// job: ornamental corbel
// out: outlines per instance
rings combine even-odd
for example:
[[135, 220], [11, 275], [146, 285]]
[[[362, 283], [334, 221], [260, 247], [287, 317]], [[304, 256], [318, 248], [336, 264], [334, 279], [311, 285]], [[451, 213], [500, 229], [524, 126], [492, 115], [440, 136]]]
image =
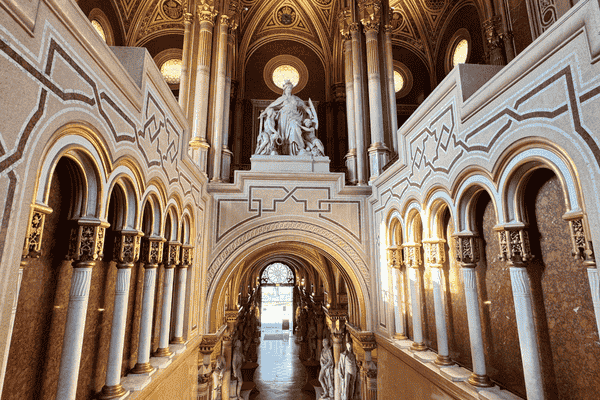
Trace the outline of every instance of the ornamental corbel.
[[399, 268], [398, 255], [397, 250], [398, 250], [396, 246], [389, 246], [387, 250], [388, 265], [392, 268]]
[[420, 250], [421, 244], [417, 243], [404, 243], [402, 247], [404, 254], [404, 262], [406, 267], [415, 268], [420, 268], [422, 260], [421, 259], [421, 254]]
[[446, 241], [442, 239], [435, 238], [433, 239], [424, 240], [423, 242], [425, 257], [425, 263], [431, 267], [441, 267], [445, 260], [445, 252], [444, 245]]
[[164, 260], [165, 267], [170, 268], [175, 267], [179, 262], [180, 251], [181, 243], [174, 241], [169, 241], [165, 243], [164, 250], [163, 260]]
[[181, 248], [180, 268], [187, 268], [192, 264], [193, 258], [193, 249], [194, 249], [192, 245], [182, 245]]
[[44, 226], [46, 215], [49, 215], [53, 210], [49, 207], [43, 205], [35, 204], [31, 206], [31, 208], [28, 226], [23, 249], [22, 258], [39, 258], [41, 254], [41, 249]]
[[572, 246], [572, 254], [575, 259], [582, 260], [589, 267], [596, 267], [595, 256], [593, 250], [592, 243], [587, 236], [586, 231], [584, 217], [576, 217], [568, 220], [570, 226]]

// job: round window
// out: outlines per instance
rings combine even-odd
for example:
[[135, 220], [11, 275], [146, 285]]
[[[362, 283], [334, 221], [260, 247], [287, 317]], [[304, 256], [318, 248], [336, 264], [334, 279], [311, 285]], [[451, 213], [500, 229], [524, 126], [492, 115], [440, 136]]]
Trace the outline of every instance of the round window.
[[182, 63], [182, 59], [170, 59], [163, 63], [160, 70], [165, 79], [168, 84], [173, 85], [178, 85], [180, 82]]
[[394, 71], [394, 81], [395, 93], [397, 93], [401, 91], [403, 89], [404, 85], [404, 79], [402, 75], [398, 71]]
[[465, 28], [461, 28], [451, 37], [446, 52], [445, 67], [447, 75], [455, 67], [459, 64], [465, 63], [469, 61], [471, 48], [471, 40], [469, 31]]
[[273, 71], [272, 78], [274, 84], [278, 87], [283, 89], [284, 82], [288, 80], [295, 86], [293, 87], [297, 86], [300, 80], [300, 75], [297, 69], [290, 65], [280, 65]]
[[92, 26], [94, 27], [96, 31], [102, 38], [106, 43], [106, 35], [104, 29], [102, 25], [99, 21], [94, 19], [94, 20], [91, 21]]
[[467, 59], [468, 54], [469, 46], [467, 39], [461, 39], [456, 45], [453, 52], [452, 63], [453, 67], [459, 64], [465, 63]]

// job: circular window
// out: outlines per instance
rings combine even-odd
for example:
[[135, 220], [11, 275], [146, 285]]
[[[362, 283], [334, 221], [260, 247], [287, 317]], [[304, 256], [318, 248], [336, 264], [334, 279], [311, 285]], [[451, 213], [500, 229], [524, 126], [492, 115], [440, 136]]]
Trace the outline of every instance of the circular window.
[[88, 18], [95, 31], [99, 34], [105, 43], [110, 46], [114, 46], [115, 42], [112, 30], [110, 21], [101, 9], [95, 8], [89, 12]]
[[160, 70], [165, 79], [168, 84], [173, 85], [178, 85], [180, 82], [182, 63], [182, 59], [170, 59], [163, 63]]
[[298, 84], [300, 79], [300, 75], [297, 69], [290, 65], [281, 65], [274, 70], [272, 76], [273, 83], [278, 87], [282, 89], [285, 82], [289, 80], [295, 87]]
[[445, 65], [446, 69], [446, 73], [448, 73], [459, 64], [468, 62], [471, 48], [471, 40], [470, 35], [467, 29], [461, 28], [450, 39], [446, 54], [446, 60]]
[[102, 38], [106, 43], [106, 36], [103, 28], [100, 22], [94, 19], [94, 20], [91, 21], [92, 26], [94, 27], [96, 31]]
[[282, 263], [273, 263], [266, 267], [263, 271], [261, 275], [260, 282], [263, 284], [273, 284], [277, 285], [286, 284], [293, 284], [295, 280], [294, 275], [291, 269], [286, 265]]
[[263, 78], [267, 86], [274, 92], [279, 94], [282, 93], [283, 85], [286, 80], [290, 80], [294, 85], [292, 92], [293, 94], [297, 93], [303, 89], [308, 81], [308, 70], [304, 63], [299, 59], [291, 55], [279, 55], [268, 61], [263, 72]]
[[396, 94], [396, 98], [400, 98], [405, 96], [411, 91], [413, 83], [413, 79], [412, 74], [406, 65], [398, 61], [393, 61], [394, 69], [394, 89]]

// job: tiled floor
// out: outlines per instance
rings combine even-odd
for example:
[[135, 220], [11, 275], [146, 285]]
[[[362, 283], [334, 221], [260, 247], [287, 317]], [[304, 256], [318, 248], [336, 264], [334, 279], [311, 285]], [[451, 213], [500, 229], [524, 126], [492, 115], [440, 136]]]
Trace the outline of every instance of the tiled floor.
[[[314, 392], [301, 391], [306, 381], [306, 371], [298, 356], [299, 346], [295, 342], [295, 337], [288, 331], [263, 327], [261, 334], [261, 341], [258, 351], [258, 362], [259, 366], [254, 375], [254, 381], [260, 394], [251, 396], [251, 400], [315, 400]], [[266, 341], [264, 335], [270, 335]]]

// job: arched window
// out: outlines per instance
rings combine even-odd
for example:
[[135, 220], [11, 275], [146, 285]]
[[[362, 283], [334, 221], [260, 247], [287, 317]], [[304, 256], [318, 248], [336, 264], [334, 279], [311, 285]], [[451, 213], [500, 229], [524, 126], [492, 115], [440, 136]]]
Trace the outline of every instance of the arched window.
[[413, 77], [411, 72], [408, 67], [404, 64], [398, 61], [393, 61], [394, 71], [394, 79], [396, 98], [401, 98], [407, 95], [411, 91], [413, 84]]
[[100, 35], [107, 45], [111, 46], [115, 45], [113, 32], [110, 21], [104, 12], [97, 8], [95, 8], [90, 11], [88, 18], [91, 24], [94, 28], [96, 32]]
[[461, 28], [453, 35], [449, 42], [446, 54], [446, 59], [445, 63], [446, 69], [446, 73], [449, 73], [456, 65], [468, 62], [471, 49], [471, 40], [469, 32], [467, 29]]
[[293, 285], [295, 281], [294, 273], [288, 266], [282, 263], [274, 263], [269, 265], [263, 270], [261, 274], [260, 283], [264, 285]]

